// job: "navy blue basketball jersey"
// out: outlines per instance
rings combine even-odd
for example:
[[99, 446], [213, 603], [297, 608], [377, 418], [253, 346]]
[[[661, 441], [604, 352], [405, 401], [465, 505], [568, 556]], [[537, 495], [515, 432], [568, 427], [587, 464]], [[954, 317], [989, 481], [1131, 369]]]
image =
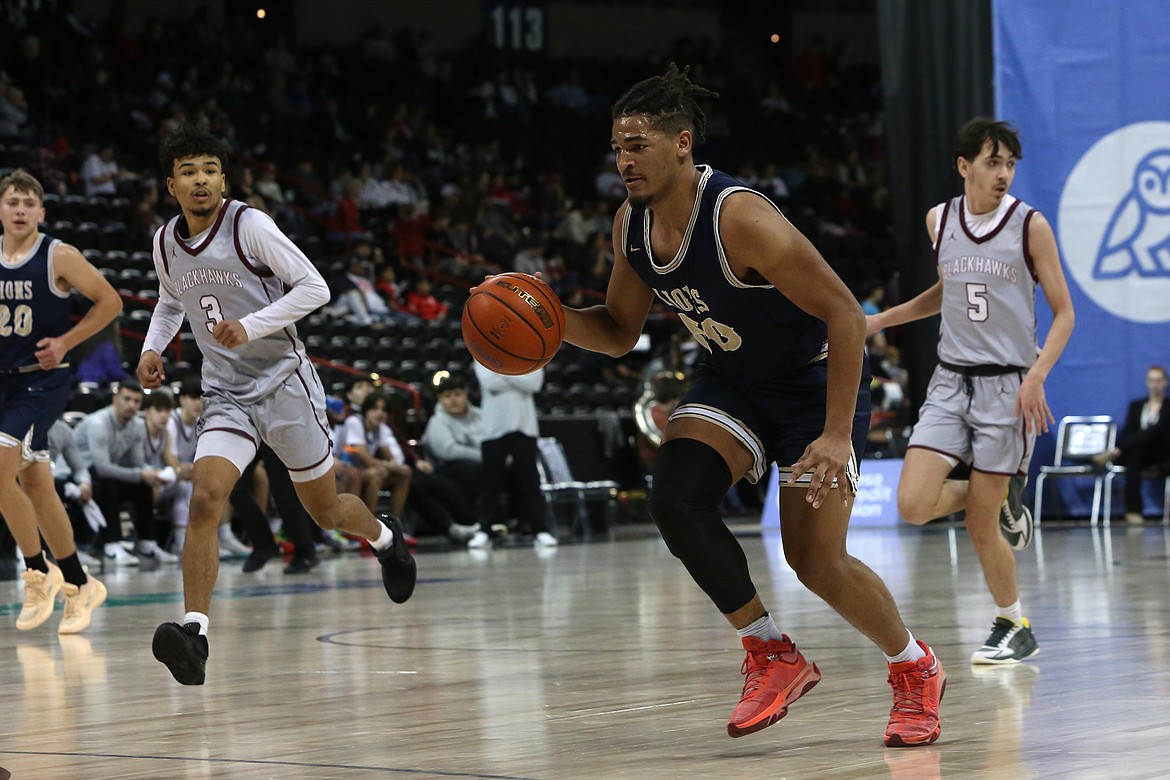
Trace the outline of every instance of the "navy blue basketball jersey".
[[71, 328], [69, 293], [60, 291], [55, 284], [56, 275], [53, 263], [53, 252], [59, 241], [42, 234], [30, 254], [15, 266], [0, 262], [0, 370], [11, 370], [36, 365], [37, 342], [44, 338], [61, 336]]
[[720, 209], [727, 195], [743, 190], [768, 199], [741, 182], [706, 165], [701, 165], [695, 207], [680, 249], [674, 258], [655, 258], [650, 244], [654, 215], [651, 209], [630, 204], [622, 228], [622, 246], [632, 268], [660, 300], [676, 311], [697, 342], [707, 351], [703, 362], [730, 375], [744, 379], [767, 381], [794, 372], [826, 356], [827, 329], [824, 323], [799, 308], [769, 284], [749, 284], [738, 279], [731, 270], [719, 232]]

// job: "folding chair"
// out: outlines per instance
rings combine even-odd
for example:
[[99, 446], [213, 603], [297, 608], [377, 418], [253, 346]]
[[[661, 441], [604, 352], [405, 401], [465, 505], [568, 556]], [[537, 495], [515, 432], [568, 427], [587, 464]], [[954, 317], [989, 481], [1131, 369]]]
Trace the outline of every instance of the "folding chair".
[[1041, 466], [1036, 482], [1033, 515], [1036, 523], [1040, 523], [1044, 482], [1050, 478], [1079, 477], [1092, 477], [1094, 481], [1094, 491], [1091, 515], [1091, 525], [1097, 525], [1106, 469], [1093, 463], [1092, 457], [1113, 449], [1116, 437], [1116, 424], [1109, 415], [1091, 416], [1066, 416], [1061, 419], [1058, 428], [1055, 461], [1052, 466]]
[[[1112, 513], [1112, 487], [1114, 479], [1118, 476], [1126, 476], [1126, 467], [1110, 463], [1107, 469], [1104, 486], [1104, 524], [1107, 528], [1110, 524]], [[1163, 525], [1170, 525], [1170, 476], [1164, 475], [1155, 470], [1148, 469], [1138, 474], [1138, 479], [1160, 479], [1164, 481], [1163, 498], [1163, 508], [1162, 519]]]
[[572, 508], [571, 533], [590, 540], [594, 529], [588, 506], [590, 501], [603, 501], [605, 505], [605, 518], [603, 530], [608, 530], [616, 513], [616, 501], [619, 485], [614, 480], [582, 481], [573, 479], [563, 446], [557, 439], [550, 437], [540, 437], [537, 442], [538, 448], [538, 467], [541, 477], [541, 487], [549, 507], [550, 527], [555, 526], [555, 504], [568, 502]]

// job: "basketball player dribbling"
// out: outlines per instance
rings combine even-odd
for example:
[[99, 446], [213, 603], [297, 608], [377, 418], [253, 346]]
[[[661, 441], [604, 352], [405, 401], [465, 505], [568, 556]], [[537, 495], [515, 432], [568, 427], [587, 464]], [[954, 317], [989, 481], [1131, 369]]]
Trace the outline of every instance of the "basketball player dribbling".
[[398, 520], [388, 514], [375, 518], [358, 496], [337, 493], [323, 388], [297, 337], [294, 322], [329, 301], [329, 291], [318, 270], [265, 214], [224, 196], [227, 147], [220, 139], [184, 123], [165, 141], [159, 155], [169, 190], [183, 211], [155, 233], [154, 259], [160, 290], [137, 370], [144, 388], [158, 388], [165, 379], [161, 354], [187, 316], [203, 357], [204, 412], [200, 420], [192, 478], [192, 494], [182, 562], [186, 613], [181, 623], [163, 623], [155, 632], [152, 651], [181, 684], [196, 685], [204, 683], [211, 593], [218, 573], [218, 522], [233, 485], [256, 454], [259, 441], [268, 444], [288, 468], [305, 511], [324, 529], [338, 529], [369, 539], [381, 564], [384, 587], [393, 602], [404, 603], [413, 592], [417, 572]]
[[930, 648], [910, 635], [886, 586], [869, 568], [846, 552], [846, 535], [857, 476], [857, 458], [869, 425], [869, 398], [863, 345], [865, 322], [858, 302], [815, 249], [765, 197], [717, 170], [693, 163], [693, 145], [707, 124], [696, 100], [714, 96], [672, 65], [665, 75], [634, 84], [614, 105], [611, 143], [629, 196], [615, 216], [613, 231], [615, 262], [604, 305], [566, 311], [566, 341], [587, 349], [619, 357], [634, 347], [655, 298], [672, 307], [706, 352], [691, 387], [670, 416], [656, 460], [649, 509], [667, 545], [736, 630], [746, 652], [743, 693], [726, 727], [733, 738], [764, 729], [786, 715], [789, 706], [820, 681], [820, 673], [775, 626], [752, 582], [744, 551], [718, 514], [719, 501], [741, 476], [757, 482], [773, 460], [781, 466], [781, 532], [786, 559], [802, 582], [880, 647], [887, 659], [895, 700], [883, 741], [893, 747], [934, 743], [940, 732], [939, 706], [946, 674]]
[[[936, 368], [909, 445], [898, 488], [899, 513], [916, 525], [961, 510], [996, 608], [991, 634], [970, 660], [975, 664], [1013, 664], [1038, 653], [1038, 645], [1021, 608], [1013, 549], [1026, 549], [1033, 537], [1033, 518], [1021, 499], [1036, 436], [1055, 422], [1046, 400], [1043, 382], [1065, 348], [1073, 328], [1075, 316], [1052, 228], [1042, 214], [1008, 194], [1022, 150], [1017, 134], [1009, 124], [978, 116], [958, 130], [953, 160], [964, 182], [964, 194], [930, 209], [925, 224], [936, 253], [940, 281], [911, 300], [866, 318], [869, 333], [941, 313], [942, 320]], [[1035, 291], [1039, 282], [1054, 316], [1043, 349], [1036, 348]], [[970, 480], [946, 479], [960, 461], [971, 466]]]

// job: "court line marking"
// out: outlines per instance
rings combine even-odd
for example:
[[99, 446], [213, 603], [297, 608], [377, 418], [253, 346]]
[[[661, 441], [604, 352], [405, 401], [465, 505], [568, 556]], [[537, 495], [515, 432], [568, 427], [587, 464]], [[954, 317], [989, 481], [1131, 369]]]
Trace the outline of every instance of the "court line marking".
[[387, 767], [274, 760], [215, 758], [206, 758], [104, 753], [6, 750], [0, 749], [0, 755], [13, 755], [82, 758], [101, 758], [203, 763], [226, 765], [244, 765], [355, 770], [397, 774], [468, 778], [479, 780], [538, 780], [523, 776], [490, 774], [444, 770], [430, 770], [393, 767]]

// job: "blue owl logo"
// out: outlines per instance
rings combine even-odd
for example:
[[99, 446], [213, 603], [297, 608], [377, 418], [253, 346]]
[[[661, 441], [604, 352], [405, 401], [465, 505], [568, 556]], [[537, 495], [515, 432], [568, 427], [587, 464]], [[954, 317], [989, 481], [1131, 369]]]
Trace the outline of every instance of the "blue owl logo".
[[1170, 277], [1170, 149], [1158, 149], [1146, 155], [1135, 168], [1132, 186], [1110, 219], [1091, 275], [1096, 279], [1119, 279], [1135, 273], [1143, 277]]

